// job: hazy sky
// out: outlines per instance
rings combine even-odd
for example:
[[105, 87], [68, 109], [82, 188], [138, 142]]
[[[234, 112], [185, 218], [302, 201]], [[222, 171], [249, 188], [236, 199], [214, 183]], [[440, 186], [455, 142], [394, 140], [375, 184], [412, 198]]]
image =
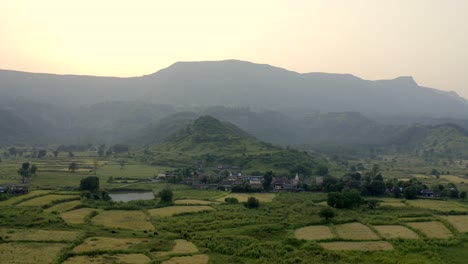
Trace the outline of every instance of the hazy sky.
[[0, 68], [39, 72], [118, 76], [137, 76], [154, 72], [177, 61], [187, 61], [237, 59], [270, 64], [300, 72], [327, 72], [350, 73], [366, 79], [388, 79], [403, 75], [412, 75], [419, 84], [445, 90], [454, 90], [468, 99], [468, 0], [305, 0], [301, 1], [249, 0], [194, 0], [178, 1], [132, 0], [84, 0], [74, 1], [52, 0], [0, 0]]

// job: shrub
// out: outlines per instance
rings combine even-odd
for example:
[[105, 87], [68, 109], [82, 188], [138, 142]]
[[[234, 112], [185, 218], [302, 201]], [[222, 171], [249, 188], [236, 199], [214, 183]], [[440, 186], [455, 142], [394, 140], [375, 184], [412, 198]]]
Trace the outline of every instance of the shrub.
[[80, 190], [86, 191], [95, 192], [99, 190], [99, 178], [95, 176], [91, 176], [85, 178], [80, 181]]
[[227, 203], [233, 204], [237, 204], [239, 202], [237, 198], [233, 197], [227, 197], [223, 200]]
[[319, 216], [325, 218], [327, 222], [330, 218], [332, 218], [336, 216], [336, 215], [335, 211], [332, 208], [328, 207], [324, 207], [326, 208], [322, 208], [319, 213]]
[[160, 198], [162, 202], [168, 202], [166, 203], [172, 202], [173, 197], [173, 193], [171, 189], [167, 188], [161, 190], [158, 195]]
[[259, 207], [259, 200], [254, 197], [249, 197], [247, 201], [247, 202], [244, 203], [244, 206], [250, 209], [257, 208]]

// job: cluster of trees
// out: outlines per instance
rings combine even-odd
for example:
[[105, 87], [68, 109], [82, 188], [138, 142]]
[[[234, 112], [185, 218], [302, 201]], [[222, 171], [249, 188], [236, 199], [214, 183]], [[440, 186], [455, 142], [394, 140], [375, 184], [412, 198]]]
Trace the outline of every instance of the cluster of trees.
[[98, 147], [97, 152], [98, 156], [102, 157], [105, 156], [107, 157], [112, 155], [115, 153], [122, 153], [130, 151], [130, 146], [123, 144], [116, 144], [110, 147], [107, 147], [106, 144], [102, 144]]
[[26, 183], [29, 178], [33, 175], [35, 175], [38, 169], [39, 168], [35, 165], [33, 165], [31, 166], [29, 162], [24, 162], [18, 170], [17, 172], [22, 178], [22, 182], [23, 184]]
[[81, 192], [80, 196], [82, 199], [99, 200], [109, 201], [111, 198], [108, 193], [108, 192], [101, 190], [100, 191], [100, 187], [99, 178], [95, 176], [90, 176], [80, 180], [80, 188]]

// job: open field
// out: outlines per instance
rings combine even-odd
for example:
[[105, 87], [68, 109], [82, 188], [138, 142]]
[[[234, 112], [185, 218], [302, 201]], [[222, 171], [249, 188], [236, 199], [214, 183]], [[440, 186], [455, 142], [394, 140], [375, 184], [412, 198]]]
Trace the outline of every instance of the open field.
[[261, 202], [272, 202], [275, 197], [276, 194], [270, 193], [253, 193], [249, 194], [243, 193], [231, 193], [219, 199], [216, 199], [221, 202], [224, 202], [224, 199], [228, 197], [232, 197], [238, 199], [240, 203], [241, 202], [246, 202], [248, 198], [252, 196], [256, 198]]
[[81, 201], [79, 200], [75, 200], [73, 201], [60, 203], [50, 207], [45, 210], [47, 212], [63, 212], [69, 210], [70, 210], [81, 204]]
[[393, 245], [385, 241], [376, 241], [374, 242], [331, 242], [319, 243], [320, 246], [328, 250], [339, 251], [386, 251], [393, 250]]
[[164, 264], [207, 264], [209, 260], [209, 256], [204, 254], [200, 254], [198, 255], [189, 256], [179, 257], [174, 257], [169, 260], [162, 262]]
[[106, 254], [102, 255], [80, 256], [76, 256], [69, 258], [62, 263], [67, 264], [73, 264], [94, 263], [123, 263], [142, 264], [146, 264], [151, 262], [150, 258], [143, 254], [119, 254], [111, 255]]
[[77, 239], [80, 234], [79, 232], [69, 231], [50, 230], [28, 229], [18, 229], [0, 228], [0, 237], [7, 241], [53, 241], [57, 242], [68, 241], [73, 241]]
[[0, 262], [4, 263], [13, 264], [48, 264], [54, 261], [58, 257], [61, 250], [67, 246], [67, 244], [57, 243], [24, 243], [16, 242], [14, 243], [0, 243]]
[[55, 201], [62, 201], [72, 199], [79, 199], [79, 196], [73, 195], [65, 195], [49, 194], [47, 195], [35, 198], [19, 203], [18, 206], [41, 206], [50, 204]]
[[154, 253], [155, 256], [163, 256], [181, 254], [188, 254], [197, 253], [198, 251], [197, 247], [191, 242], [190, 242], [186, 240], [179, 239], [174, 241], [175, 243], [174, 247], [169, 251], [162, 251]]
[[166, 217], [184, 213], [193, 213], [206, 211], [210, 211], [214, 210], [214, 208], [209, 206], [169, 206], [171, 207], [167, 207], [152, 209], [148, 210], [148, 212], [151, 216], [156, 217]]
[[130, 248], [135, 245], [143, 244], [148, 242], [150, 240], [143, 238], [122, 238], [100, 237], [87, 237], [83, 243], [77, 246], [72, 250], [75, 252], [100, 251], [115, 250], [125, 250]]
[[457, 184], [464, 183], [468, 183], [468, 179], [467, 178], [451, 175], [441, 175], [440, 178], [449, 182], [451, 182]]
[[49, 193], [53, 191], [47, 190], [35, 190], [33, 191], [32, 191], [27, 194], [14, 197], [7, 200], [3, 201], [0, 202], [0, 206], [12, 205], [20, 202], [24, 200], [28, 199], [32, 197], [44, 195]]
[[447, 239], [453, 237], [453, 235], [441, 222], [433, 221], [431, 222], [421, 222], [405, 223], [409, 226], [413, 228], [418, 230], [427, 236], [427, 237], [432, 238]]
[[295, 239], [314, 240], [316, 240], [331, 239], [335, 237], [328, 226], [321, 226], [317, 225], [319, 226], [309, 226], [301, 228], [295, 230]]
[[468, 211], [468, 207], [465, 206], [460, 203], [453, 201], [447, 201], [424, 199], [419, 199], [415, 200], [408, 200], [407, 203], [411, 206], [415, 207], [419, 207], [434, 210], [444, 212], [454, 211], [459, 212], [466, 212]]
[[356, 223], [350, 223], [346, 224], [336, 225], [335, 228], [337, 234], [340, 238], [350, 240], [376, 240], [380, 239], [370, 228], [360, 223], [354, 222]]
[[179, 205], [209, 205], [214, 203], [216, 202], [203, 200], [191, 199], [180, 199], [182, 200], [177, 200], [173, 203]]
[[154, 230], [154, 226], [151, 224], [147, 215], [140, 211], [133, 211], [115, 210], [110, 211], [105, 211], [92, 218], [91, 221], [94, 224], [101, 225], [106, 227], [115, 228], [120, 228], [132, 230]]
[[395, 225], [376, 225], [378, 226], [374, 226], [374, 227], [381, 236], [387, 239], [399, 239], [397, 238], [406, 239], [419, 239], [419, 237], [416, 233], [409, 229], [403, 226]]
[[85, 208], [81, 208], [79, 209], [78, 209], [61, 213], [60, 216], [64, 221], [70, 224], [84, 224], [85, 222], [85, 218], [95, 211], [100, 211], [97, 209]]
[[468, 233], [468, 215], [451, 215], [449, 216], [440, 216], [441, 218], [446, 220], [452, 225], [460, 232], [463, 233]]

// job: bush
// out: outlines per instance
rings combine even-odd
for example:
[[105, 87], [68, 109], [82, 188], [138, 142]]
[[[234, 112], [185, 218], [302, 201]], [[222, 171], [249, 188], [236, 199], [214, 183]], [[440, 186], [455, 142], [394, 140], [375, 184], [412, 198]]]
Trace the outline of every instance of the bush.
[[171, 189], [167, 188], [161, 190], [158, 195], [160, 198], [162, 202], [166, 202], [168, 203], [172, 202], [173, 197], [173, 193]]
[[249, 197], [247, 201], [247, 202], [244, 203], [244, 206], [250, 209], [257, 208], [259, 207], [259, 200], [254, 197]]
[[80, 181], [80, 190], [84, 191], [97, 192], [99, 189], [99, 178], [95, 176], [91, 176], [85, 178]]
[[319, 216], [325, 218], [327, 222], [330, 218], [332, 218], [336, 216], [336, 215], [335, 211], [332, 208], [328, 207], [324, 207], [326, 208], [322, 208], [319, 213]]
[[351, 191], [341, 192], [334, 192], [328, 193], [327, 202], [328, 205], [335, 208], [351, 208], [359, 206], [362, 204], [363, 200], [360, 194], [357, 190], [349, 190]]
[[236, 204], [238, 203], [238, 199], [233, 197], [227, 197], [224, 199], [225, 203]]

